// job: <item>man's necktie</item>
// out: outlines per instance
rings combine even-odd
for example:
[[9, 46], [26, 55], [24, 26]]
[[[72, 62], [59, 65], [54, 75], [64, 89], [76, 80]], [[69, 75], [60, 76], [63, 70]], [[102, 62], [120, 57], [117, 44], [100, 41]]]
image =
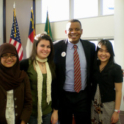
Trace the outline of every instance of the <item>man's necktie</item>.
[[80, 63], [79, 56], [77, 50], [77, 45], [74, 45], [74, 90], [78, 93], [81, 89], [81, 76]]

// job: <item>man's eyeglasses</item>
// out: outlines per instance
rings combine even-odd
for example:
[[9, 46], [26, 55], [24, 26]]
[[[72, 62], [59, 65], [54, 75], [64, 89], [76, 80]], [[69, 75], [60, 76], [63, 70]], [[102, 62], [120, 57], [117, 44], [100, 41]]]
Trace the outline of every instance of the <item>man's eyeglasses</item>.
[[5, 54], [4, 53], [1, 57], [4, 59], [8, 59], [9, 57], [13, 59], [17, 58], [16, 57], [16, 55], [14, 54], [9, 55]]

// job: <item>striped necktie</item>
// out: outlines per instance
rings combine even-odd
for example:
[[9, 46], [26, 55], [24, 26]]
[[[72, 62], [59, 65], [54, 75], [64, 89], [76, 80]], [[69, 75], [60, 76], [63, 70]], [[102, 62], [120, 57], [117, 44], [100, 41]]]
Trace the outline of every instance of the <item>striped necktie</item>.
[[74, 90], [78, 93], [81, 89], [81, 76], [80, 63], [79, 56], [77, 50], [77, 45], [74, 45]]

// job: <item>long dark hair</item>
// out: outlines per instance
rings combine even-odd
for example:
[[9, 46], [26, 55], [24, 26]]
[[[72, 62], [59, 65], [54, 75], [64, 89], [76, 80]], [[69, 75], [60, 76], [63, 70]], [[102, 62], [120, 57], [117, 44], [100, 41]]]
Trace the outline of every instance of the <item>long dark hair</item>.
[[101, 46], [105, 46], [109, 53], [110, 53], [110, 57], [108, 63], [114, 63], [114, 56], [115, 56], [112, 44], [109, 40], [103, 40], [99, 41], [99, 42], [97, 46], [96, 55], [95, 60], [97, 63], [96, 62], [97, 66], [100, 65], [101, 61], [100, 63], [100, 59], [99, 61], [97, 57], [98, 52], [101, 47]]
[[34, 60], [36, 62], [37, 51], [37, 47], [38, 43], [42, 40], [47, 40], [51, 43], [50, 44], [51, 51], [48, 57], [48, 61], [49, 65], [52, 75], [53, 78], [55, 78], [55, 65], [53, 61], [54, 50], [53, 49], [53, 43], [51, 38], [49, 38], [51, 37], [46, 34], [45, 33], [39, 34], [35, 36], [33, 44], [32, 52], [30, 57], [29, 58], [31, 61], [32, 64]]

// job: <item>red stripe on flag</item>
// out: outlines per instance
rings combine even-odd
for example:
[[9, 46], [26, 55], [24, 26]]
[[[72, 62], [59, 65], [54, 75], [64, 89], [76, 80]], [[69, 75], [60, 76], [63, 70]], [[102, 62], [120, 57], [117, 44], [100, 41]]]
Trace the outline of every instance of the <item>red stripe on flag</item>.
[[28, 36], [31, 42], [33, 43], [34, 37], [34, 32], [33, 30], [29, 36]]
[[17, 42], [18, 41], [14, 41], [13, 45], [16, 46]]
[[22, 50], [20, 57], [19, 56], [19, 61], [21, 61], [23, 57], [23, 52]]
[[19, 42], [19, 45], [17, 49], [18, 54], [21, 47], [21, 44]]
[[11, 44], [12, 39], [11, 37], [9, 43]]

